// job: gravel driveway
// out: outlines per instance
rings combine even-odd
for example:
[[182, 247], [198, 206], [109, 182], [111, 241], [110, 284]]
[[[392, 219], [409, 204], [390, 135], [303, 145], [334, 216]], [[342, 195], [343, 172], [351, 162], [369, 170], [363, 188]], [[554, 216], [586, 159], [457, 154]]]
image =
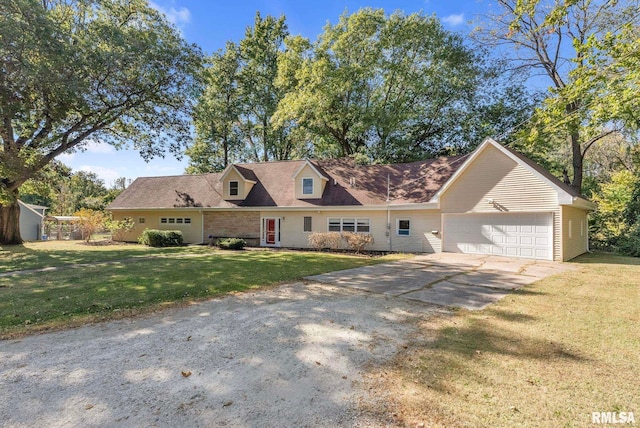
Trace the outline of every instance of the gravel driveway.
[[364, 401], [370, 405], [374, 399], [366, 390], [362, 375], [369, 367], [389, 359], [407, 340], [417, 319], [432, 314], [436, 307], [422, 303], [326, 285], [296, 283], [251, 293], [243, 293], [141, 318], [94, 325], [72, 330], [0, 342], [0, 420], [5, 427], [134, 426], [188, 427], [197, 426], [374, 426], [386, 423], [360, 412], [358, 404]]

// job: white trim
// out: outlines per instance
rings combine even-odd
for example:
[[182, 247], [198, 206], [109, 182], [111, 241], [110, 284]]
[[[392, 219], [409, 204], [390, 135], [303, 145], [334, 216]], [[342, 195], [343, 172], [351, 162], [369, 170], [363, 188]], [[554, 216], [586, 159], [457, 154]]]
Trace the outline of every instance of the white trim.
[[42, 214], [38, 212], [33, 209], [27, 204], [25, 203], [20, 200], [18, 200], [18, 202], [19, 206], [25, 208], [42, 219], [43, 219], [48, 216], [45, 215], [47, 214]]
[[337, 205], [325, 206], [318, 205], [300, 206], [282, 206], [278, 207], [268, 206], [239, 207], [235, 206], [223, 207], [178, 207], [156, 208], [134, 207], [136, 208], [108, 208], [109, 211], [203, 211], [207, 212], [224, 211], [322, 211], [384, 211], [389, 210], [393, 211], [414, 210], [439, 210], [438, 203], [427, 203], [404, 204], [388, 205], [347, 205], [341, 206]]
[[[261, 217], [260, 224], [260, 246], [269, 247], [281, 247], [280, 232], [281, 234], [281, 217], [275, 217], [272, 216], [268, 217]], [[266, 229], [265, 227], [266, 221], [272, 219], [275, 221], [275, 233], [274, 244], [266, 244]]]
[[304, 168], [304, 167], [308, 165], [319, 177], [320, 179], [325, 181], [329, 181], [329, 179], [319, 172], [317, 168], [307, 159], [304, 162], [294, 173], [292, 176], [292, 179], [296, 180], [296, 178]]
[[[233, 196], [239, 196], [239, 181], [237, 180], [229, 180], [228, 185], [228, 194], [230, 197]], [[237, 187], [236, 188], [236, 193], [235, 195], [231, 193], [231, 183], [236, 183]]]
[[254, 184], [258, 183], [256, 181], [247, 179], [236, 167], [234, 164], [230, 164], [223, 173], [219, 180], [223, 181], [230, 172], [232, 170], [234, 170], [245, 182], [249, 182]]
[[[401, 237], [410, 237], [411, 235], [412, 223], [412, 219], [409, 217], [398, 217], [400, 218], [396, 218], [396, 236]], [[407, 229], [402, 229], [404, 230], [408, 230], [409, 234], [400, 234], [400, 229], [399, 225], [400, 221], [408, 221], [409, 223], [409, 228]]]
[[[306, 196], [313, 196], [315, 193], [315, 181], [313, 177], [302, 177], [301, 180], [301, 194], [303, 197]], [[311, 180], [311, 193], [305, 193], [304, 190], [304, 180]]]

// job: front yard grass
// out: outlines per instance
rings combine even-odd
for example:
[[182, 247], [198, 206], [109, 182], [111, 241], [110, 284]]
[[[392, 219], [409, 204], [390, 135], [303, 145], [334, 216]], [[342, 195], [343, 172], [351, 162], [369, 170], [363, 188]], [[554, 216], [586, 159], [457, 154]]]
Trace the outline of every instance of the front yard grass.
[[92, 263], [126, 259], [134, 257], [144, 257], [162, 254], [169, 254], [200, 253], [207, 251], [207, 247], [195, 246], [185, 247], [153, 248], [135, 244], [116, 244], [106, 245], [105, 241], [86, 244], [81, 241], [52, 240], [48, 241], [27, 242], [22, 245], [6, 246], [0, 246], [0, 273], [6, 272], [72, 264]]
[[[34, 331], [78, 325], [88, 322], [114, 319], [151, 311], [170, 306], [281, 282], [297, 280], [305, 276], [377, 263], [396, 259], [400, 256], [369, 258], [338, 254], [290, 251], [259, 251], [223, 252], [204, 247], [184, 248], [161, 252], [162, 258], [125, 260], [104, 265], [4, 277], [0, 277], [0, 338], [7, 338]], [[75, 254], [70, 258], [75, 262], [90, 260], [95, 262], [124, 259], [127, 255], [156, 254], [138, 246], [133, 246], [118, 257], [110, 251], [102, 258], [95, 254]], [[47, 258], [56, 260], [67, 260], [69, 250], [62, 250], [59, 259], [57, 251], [53, 250]], [[32, 267], [41, 267], [33, 261]]]
[[593, 412], [634, 412], [636, 424], [640, 423], [640, 259], [604, 254], [589, 254], [571, 262], [579, 269], [540, 281], [513, 294], [485, 310], [478, 312], [458, 311], [453, 315], [432, 319], [424, 323], [413, 344], [395, 358], [391, 365], [372, 375], [378, 391], [385, 391], [390, 398], [387, 413], [396, 413], [398, 424], [406, 426], [448, 427], [452, 426], [485, 427], [508, 426], [580, 427], [590, 425]]

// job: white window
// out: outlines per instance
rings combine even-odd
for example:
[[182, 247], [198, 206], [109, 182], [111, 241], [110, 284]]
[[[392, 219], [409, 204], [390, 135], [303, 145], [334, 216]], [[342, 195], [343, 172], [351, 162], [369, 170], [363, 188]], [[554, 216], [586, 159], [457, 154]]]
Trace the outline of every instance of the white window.
[[237, 181], [230, 181], [229, 184], [229, 195], [232, 196], [237, 196], [239, 192], [239, 182]]
[[328, 232], [349, 232], [370, 233], [370, 219], [366, 218], [328, 218]]
[[313, 178], [303, 178], [302, 181], [302, 193], [305, 195], [312, 195], [313, 193], [313, 187], [314, 181], [313, 183]]
[[191, 224], [191, 218], [187, 217], [179, 218], [168, 218], [162, 217], [164, 218], [160, 218], [160, 224]]
[[397, 222], [397, 235], [400, 236], [410, 236], [410, 229], [411, 223], [410, 219], [398, 219]]
[[303, 231], [306, 232], [311, 232], [312, 230], [312, 217], [308, 216], [305, 216], [304, 219]]

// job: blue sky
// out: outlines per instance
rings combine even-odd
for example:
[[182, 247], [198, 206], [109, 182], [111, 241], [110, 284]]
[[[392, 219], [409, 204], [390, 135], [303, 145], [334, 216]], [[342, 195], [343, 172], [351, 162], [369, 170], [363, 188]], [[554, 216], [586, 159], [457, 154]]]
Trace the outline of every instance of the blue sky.
[[[435, 14], [440, 18], [447, 29], [467, 34], [470, 28], [469, 22], [486, 9], [487, 0], [410, 0], [346, 1], [326, 0], [322, 1], [306, 0], [152, 0], [152, 6], [164, 13], [180, 30], [188, 41], [197, 44], [208, 54], [224, 47], [227, 40], [238, 41], [243, 37], [246, 27], [252, 24], [256, 11], [260, 11], [262, 15], [285, 15], [291, 34], [299, 34], [314, 40], [328, 22], [335, 23], [345, 10], [352, 12], [364, 7], [381, 8], [390, 13], [399, 9], [408, 14], [420, 11], [428, 15]], [[181, 175], [187, 165], [187, 158], [179, 161], [171, 155], [145, 162], [136, 151], [123, 149], [117, 150], [108, 145], [90, 141], [85, 151], [62, 155], [58, 159], [74, 169], [94, 172], [109, 186], [119, 177], [135, 178], [140, 176]]]

